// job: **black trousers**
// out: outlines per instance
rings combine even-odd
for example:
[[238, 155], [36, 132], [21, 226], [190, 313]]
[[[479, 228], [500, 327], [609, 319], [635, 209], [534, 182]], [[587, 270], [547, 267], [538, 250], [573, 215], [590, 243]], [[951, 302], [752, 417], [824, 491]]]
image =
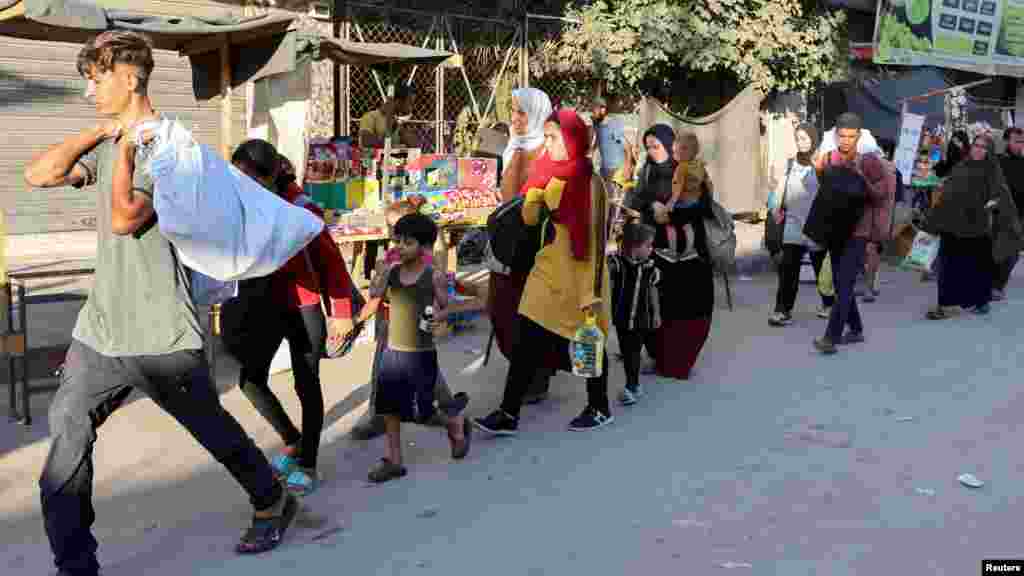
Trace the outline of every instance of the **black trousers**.
[[[785, 244], [782, 250], [782, 259], [778, 266], [778, 273], [779, 281], [776, 298], [775, 312], [790, 314], [794, 308], [799, 288], [799, 282], [803, 256], [809, 250], [803, 245]], [[827, 251], [811, 251], [811, 259], [816, 279], [820, 274], [827, 252]], [[824, 307], [831, 307], [835, 297], [820, 295]]]
[[[551, 333], [535, 322], [518, 314], [519, 330], [518, 348], [511, 361], [501, 406], [502, 410], [515, 417], [519, 416], [524, 396], [534, 381], [539, 370], [550, 372], [550, 367], [544, 367], [540, 361], [545, 358], [559, 356], [564, 359], [565, 365], [559, 369], [568, 369], [569, 355], [569, 341], [556, 334]], [[604, 369], [599, 377], [586, 379], [588, 405], [607, 415], [611, 415], [608, 397], [608, 360], [606, 350], [603, 359]]]
[[646, 343], [653, 335], [654, 331], [633, 331], [620, 327], [616, 327], [616, 331], [623, 358], [627, 387], [634, 389], [639, 385], [639, 379], [642, 360], [642, 351]]
[[1013, 255], [1008, 259], [995, 264], [995, 270], [993, 280], [993, 287], [997, 290], [1004, 291], [1008, 284], [1013, 271], [1019, 260], [1019, 255]]
[[[245, 340], [232, 346], [230, 351], [240, 363], [239, 387], [260, 414], [275, 430], [287, 446], [299, 445], [300, 451], [298, 462], [301, 467], [315, 469], [325, 414], [323, 394], [319, 378], [319, 365], [326, 341], [326, 321], [318, 304], [297, 309], [248, 310], [248, 314], [256, 314], [260, 319], [260, 329], [250, 331]], [[302, 411], [302, 430], [297, 429], [269, 385], [271, 361], [284, 340], [289, 343], [294, 386]]]
[[216, 389], [210, 381], [208, 364], [200, 349], [155, 356], [119, 357], [103, 356], [84, 344], [74, 340], [66, 357], [61, 383], [49, 409], [49, 421], [52, 442], [39, 483], [46, 531], [60, 574], [95, 576], [99, 568], [96, 556], [98, 544], [90, 529], [96, 517], [92, 502], [93, 474], [93, 449], [99, 427], [119, 408], [137, 387], [189, 432], [240, 484], [257, 510], [269, 509], [280, 497], [282, 488], [274, 479], [268, 461], [232, 416], [222, 408]]

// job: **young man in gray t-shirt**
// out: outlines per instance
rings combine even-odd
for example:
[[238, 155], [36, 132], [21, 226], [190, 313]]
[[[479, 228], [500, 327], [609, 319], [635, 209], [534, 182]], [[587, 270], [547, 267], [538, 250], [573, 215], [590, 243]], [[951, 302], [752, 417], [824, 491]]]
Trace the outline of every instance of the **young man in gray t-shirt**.
[[140, 167], [147, 158], [147, 147], [136, 142], [138, 125], [157, 118], [145, 89], [153, 68], [152, 43], [144, 34], [112, 30], [85, 44], [78, 58], [78, 70], [88, 81], [88, 91], [105, 123], [70, 137], [34, 158], [25, 170], [26, 181], [34, 187], [95, 186], [98, 197], [98, 245], [96, 273], [89, 299], [78, 316], [60, 387], [49, 410], [52, 443], [40, 483], [45, 528], [61, 575], [98, 575], [97, 543], [90, 530], [95, 516], [92, 505], [93, 447], [99, 426], [138, 388], [175, 419], [226, 468], [248, 494], [256, 512], [237, 549], [239, 553], [261, 552], [275, 548], [297, 512], [298, 504], [274, 479], [269, 463], [233, 417], [222, 408], [203, 353], [203, 335], [196, 306], [191, 296], [191, 274], [177, 259], [173, 246], [158, 232], [153, 205], [153, 185]]

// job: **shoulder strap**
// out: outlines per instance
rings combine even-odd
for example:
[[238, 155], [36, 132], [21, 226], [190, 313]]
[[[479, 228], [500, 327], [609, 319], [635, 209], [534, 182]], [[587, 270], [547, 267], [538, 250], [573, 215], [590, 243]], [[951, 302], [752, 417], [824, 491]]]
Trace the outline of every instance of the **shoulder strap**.
[[792, 172], [794, 160], [790, 158], [787, 164], [787, 169], [786, 174], [780, 207], [784, 212], [786, 207], [786, 201], [788, 193], [788, 183], [790, 176]]

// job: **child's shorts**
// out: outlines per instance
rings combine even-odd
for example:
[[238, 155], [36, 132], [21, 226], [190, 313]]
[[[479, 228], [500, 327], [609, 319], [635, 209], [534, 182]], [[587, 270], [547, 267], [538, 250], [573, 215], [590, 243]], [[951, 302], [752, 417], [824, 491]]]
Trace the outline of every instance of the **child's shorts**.
[[390, 416], [399, 416], [402, 421], [424, 423], [432, 418], [434, 410], [434, 389], [437, 381], [439, 369], [437, 351], [433, 350], [408, 352], [394, 350], [384, 347], [378, 367], [378, 387], [374, 407], [376, 414]]

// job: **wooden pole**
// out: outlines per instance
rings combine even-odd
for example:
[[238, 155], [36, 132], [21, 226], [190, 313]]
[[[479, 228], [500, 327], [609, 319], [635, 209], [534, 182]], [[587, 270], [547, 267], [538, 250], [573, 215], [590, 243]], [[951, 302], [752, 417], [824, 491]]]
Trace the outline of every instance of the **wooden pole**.
[[[8, 316], [10, 313], [10, 304], [12, 300], [9, 294], [10, 287], [8, 283], [7, 274], [6, 245], [7, 234], [6, 230], [5, 213], [1, 206], [0, 209], [0, 334], [5, 334], [8, 330]], [[14, 386], [15, 382], [10, 382], [9, 386]]]
[[529, 17], [525, 12], [523, 16], [522, 33], [520, 40], [520, 72], [521, 76], [520, 81], [520, 87], [528, 87], [530, 74], [529, 69], [528, 44], [529, 22]]
[[[7, 234], [6, 225], [6, 215], [4, 210], [0, 206], [0, 286], [7, 284], [7, 270], [6, 247]], [[0, 310], [0, 318], [3, 317], [4, 312]]]
[[221, 70], [221, 147], [223, 156], [227, 159], [231, 158], [233, 141], [232, 135], [233, 129], [233, 115], [232, 76], [230, 56], [230, 42], [229, 37], [225, 36], [224, 44], [220, 47]]
[[944, 95], [955, 90], [965, 90], [990, 83], [994, 79], [990, 78], [985, 79], [961, 85], [953, 86], [948, 88], [935, 90], [916, 96], [905, 98], [900, 100], [901, 103], [909, 101], [923, 101], [935, 96]]

